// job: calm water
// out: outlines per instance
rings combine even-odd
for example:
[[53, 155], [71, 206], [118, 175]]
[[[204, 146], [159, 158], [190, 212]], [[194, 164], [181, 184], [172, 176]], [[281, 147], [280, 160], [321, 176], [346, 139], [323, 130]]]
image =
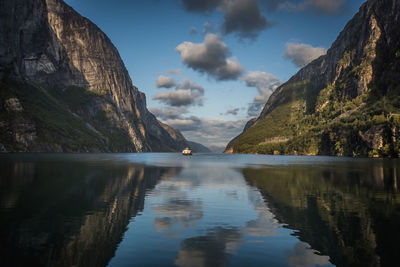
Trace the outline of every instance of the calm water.
[[188, 157], [170, 153], [150, 154], [54, 154], [0, 155], [0, 266], [299, 266], [396, 266], [400, 250], [400, 195], [398, 187], [400, 180], [400, 160], [347, 159], [342, 158], [206, 154], [198, 154]]

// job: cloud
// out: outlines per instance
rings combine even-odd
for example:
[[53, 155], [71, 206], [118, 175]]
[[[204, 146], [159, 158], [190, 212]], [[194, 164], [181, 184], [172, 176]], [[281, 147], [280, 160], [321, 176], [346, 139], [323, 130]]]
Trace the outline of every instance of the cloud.
[[225, 34], [236, 33], [242, 38], [253, 38], [257, 37], [259, 32], [272, 25], [270, 24], [262, 13], [259, 5], [257, 0], [225, 0], [221, 8], [224, 14], [224, 18], [225, 20], [222, 26], [222, 29]]
[[227, 58], [230, 54], [230, 51], [226, 44], [220, 39], [220, 37], [214, 34], [207, 34], [203, 43], [184, 42], [178, 45], [176, 49], [180, 54], [182, 63], [194, 70], [204, 73], [217, 80], [236, 80], [243, 72], [242, 66], [235, 59]]
[[171, 70], [166, 70], [165, 72], [172, 75], [179, 75], [183, 72], [182, 71], [181, 69], [169, 69]]
[[221, 119], [213, 118], [199, 118], [195, 116], [185, 117], [182, 116], [178, 118], [165, 120], [164, 122], [180, 130], [188, 140], [192, 140], [203, 144], [208, 146], [212, 146], [225, 147], [228, 142], [234, 137], [241, 133], [245, 124], [248, 119], [230, 120]]
[[322, 47], [314, 47], [310, 45], [306, 44], [288, 43], [286, 45], [286, 49], [284, 54], [284, 58], [291, 60], [295, 65], [299, 67], [303, 67], [307, 65], [309, 63], [323, 55], [325, 55], [327, 51], [327, 49]]
[[212, 31], [213, 31], [213, 24], [210, 22], [205, 22], [203, 28], [203, 34], [206, 34]]
[[177, 119], [181, 117], [184, 114], [188, 113], [188, 106], [178, 106], [180, 107], [172, 106], [167, 106], [169, 107], [159, 108], [151, 108], [149, 109], [151, 113], [155, 115], [158, 118], [162, 120]]
[[[225, 147], [228, 142], [234, 137], [241, 133], [247, 119], [232, 120], [228, 120], [212, 118], [201, 118], [189, 115], [189, 106], [202, 105], [204, 100], [203, 96], [205, 91], [203, 87], [187, 79], [182, 82], [179, 82], [171, 78], [161, 75], [157, 80], [157, 85], [169, 86], [173, 85], [176, 89], [156, 94], [152, 99], [157, 100], [167, 106], [148, 109], [159, 119], [171, 126], [180, 130], [187, 139], [204, 144], [208, 146]], [[233, 115], [238, 115], [240, 108], [233, 108], [226, 112]]]
[[189, 111], [187, 106], [167, 106], [162, 108], [149, 108], [150, 112], [165, 123], [180, 130], [188, 140], [194, 141], [208, 146], [225, 147], [230, 140], [242, 132], [243, 128], [248, 119], [229, 120], [213, 118], [200, 118], [196, 116], [188, 116]]
[[193, 27], [191, 27], [189, 31], [190, 34], [192, 35], [196, 35], [197, 33], [197, 28]]
[[282, 8], [283, 4], [284, 5], [282, 0], [262, 0], [261, 2], [266, 4], [268, 9], [268, 10], [272, 11], [276, 11], [277, 9]]
[[156, 84], [157, 88], [169, 88], [167, 89], [174, 87], [178, 90], [179, 89], [189, 90], [193, 91], [197, 91], [203, 94], [204, 94], [204, 90], [205, 91], [203, 87], [187, 79], [184, 79], [183, 83], [180, 83], [174, 80], [173, 78], [161, 75], [156, 79]]
[[[224, 34], [237, 33], [242, 38], [256, 38], [259, 32], [272, 25], [265, 17], [261, 11], [258, 0], [182, 0], [184, 9], [189, 12], [208, 13], [218, 10], [224, 14], [224, 22], [222, 26], [222, 30]], [[209, 32], [205, 26], [203, 33]]]
[[347, 4], [347, 0], [304, 0], [302, 4], [301, 2], [298, 7], [301, 10], [310, 10], [318, 14], [329, 15], [337, 14], [343, 12], [344, 9], [345, 11], [345, 5]]
[[312, 12], [318, 15], [334, 15], [343, 13], [346, 9], [347, 4], [348, 0], [304, 0], [300, 1], [296, 0], [289, 0], [285, 1], [279, 0], [262, 0], [262, 3], [265, 3], [269, 11], [275, 11], [279, 9], [282, 10], [287, 10], [297, 12]]
[[157, 88], [171, 88], [176, 86], [176, 83], [173, 78], [161, 75], [157, 78], [156, 83]]
[[225, 114], [226, 115], [234, 115], [234, 116], [238, 115], [238, 113], [240, 110], [240, 108], [232, 108], [234, 109], [227, 110]]
[[253, 72], [248, 72], [246, 76], [242, 79], [248, 87], [253, 87], [257, 88], [258, 92], [254, 99], [252, 103], [249, 104], [248, 115], [253, 117], [259, 115], [263, 107], [266, 103], [271, 94], [282, 84], [281, 80], [272, 74], [266, 72], [256, 71], [251, 71]]
[[225, 0], [182, 0], [182, 3], [185, 10], [190, 12], [205, 13], [213, 11]]
[[156, 94], [153, 98], [153, 100], [158, 100], [163, 103], [171, 106], [175, 106], [177, 107], [181, 106], [198, 105], [202, 105], [203, 103], [203, 98], [199, 98], [203, 95], [197, 92], [189, 90], [179, 89], [178, 90], [174, 90], [165, 92], [163, 92]]
[[[181, 131], [196, 131], [201, 130], [202, 120], [199, 118], [195, 116], [190, 116], [192, 117], [182, 117], [172, 118], [165, 121], [167, 124], [179, 129]], [[189, 140], [191, 140], [190, 137]]]
[[202, 86], [198, 85], [191, 81], [185, 78], [183, 83], [178, 83], [177, 86], [178, 89], [183, 89], [188, 90], [201, 92], [203, 96], [205, 90], [204, 89]]
[[203, 105], [204, 100], [203, 96], [205, 91], [203, 87], [187, 79], [185, 79], [183, 83], [179, 83], [172, 78], [165, 76], [161, 75], [156, 79], [156, 84], [157, 88], [170, 88], [175, 87], [175, 90], [171, 90], [166, 92], [162, 92], [157, 94], [153, 96], [153, 100], [158, 100], [163, 103], [170, 106], [177, 107], [195, 105]]

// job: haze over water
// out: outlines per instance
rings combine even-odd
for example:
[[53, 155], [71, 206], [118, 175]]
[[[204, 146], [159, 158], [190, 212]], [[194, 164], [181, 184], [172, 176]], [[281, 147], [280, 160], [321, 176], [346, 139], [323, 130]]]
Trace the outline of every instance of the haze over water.
[[394, 266], [398, 252], [397, 245], [400, 240], [400, 195], [398, 190], [400, 161], [322, 157], [307, 157], [207, 154], [196, 154], [188, 158], [175, 153], [147, 153], [141, 154], [26, 154], [0, 155], [0, 266], [239, 266]]

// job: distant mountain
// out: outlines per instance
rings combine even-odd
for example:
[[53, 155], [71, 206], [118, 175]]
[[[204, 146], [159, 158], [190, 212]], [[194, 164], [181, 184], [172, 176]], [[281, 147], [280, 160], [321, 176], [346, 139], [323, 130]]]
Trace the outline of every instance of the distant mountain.
[[209, 153], [212, 151], [209, 148], [199, 143], [198, 143], [191, 141], [187, 141], [188, 144], [192, 151], [196, 153]]
[[221, 146], [211, 146], [208, 148], [212, 151], [210, 152], [217, 153], [223, 153], [225, 149], [225, 147]]
[[134, 86], [117, 50], [106, 35], [93, 23], [80, 15], [61, 0], [1, 0], [0, 5], [0, 151], [71, 152], [99, 151], [108, 152], [181, 151], [188, 144], [179, 131], [159, 122], [147, 109], [145, 95]]
[[386, 157], [398, 157], [400, 153], [400, 11], [400, 0], [368, 0], [354, 17], [345, 27], [326, 54], [315, 60], [302, 69], [287, 82], [278, 88], [269, 99], [259, 117], [249, 123], [243, 133], [230, 142], [225, 152], [242, 153], [291, 154]]

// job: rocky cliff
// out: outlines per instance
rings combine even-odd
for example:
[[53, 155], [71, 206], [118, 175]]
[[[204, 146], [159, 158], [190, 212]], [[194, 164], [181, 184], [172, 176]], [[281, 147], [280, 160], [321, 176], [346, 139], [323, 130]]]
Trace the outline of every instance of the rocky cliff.
[[250, 123], [241, 135], [232, 140], [228, 146], [226, 152], [248, 153], [332, 155], [347, 156], [389, 156], [398, 157], [400, 152], [400, 34], [400, 2], [396, 0], [368, 0], [354, 17], [345, 27], [326, 55], [320, 57], [302, 69], [287, 82], [278, 88], [269, 99], [259, 117]]
[[2, 0], [0, 4], [0, 78], [0, 151], [52, 151], [63, 152], [74, 151], [78, 152], [93, 151], [132, 152], [157, 151], [175, 151], [187, 146], [185, 138], [176, 130], [160, 122], [147, 110], [145, 95], [134, 86], [117, 50], [106, 35], [92, 22], [81, 16], [61, 0]]

